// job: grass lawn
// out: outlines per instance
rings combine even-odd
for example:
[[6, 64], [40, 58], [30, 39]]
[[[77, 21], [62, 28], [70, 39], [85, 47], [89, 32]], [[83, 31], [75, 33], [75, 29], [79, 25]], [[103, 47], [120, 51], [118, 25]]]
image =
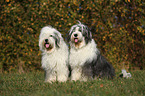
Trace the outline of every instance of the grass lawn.
[[11, 74], [0, 74], [0, 96], [23, 96], [21, 95], [28, 96], [145, 96], [145, 70], [141, 71], [133, 71], [131, 72], [132, 76], [133, 77], [129, 79], [125, 79], [116, 77], [112, 80], [96, 80], [84, 82], [77, 81], [77, 82], [66, 81], [68, 82], [62, 83], [56, 82], [51, 84], [47, 83], [44, 83], [44, 73], [42, 72], [35, 72], [22, 74], [14, 73], [16, 74], [9, 73]]

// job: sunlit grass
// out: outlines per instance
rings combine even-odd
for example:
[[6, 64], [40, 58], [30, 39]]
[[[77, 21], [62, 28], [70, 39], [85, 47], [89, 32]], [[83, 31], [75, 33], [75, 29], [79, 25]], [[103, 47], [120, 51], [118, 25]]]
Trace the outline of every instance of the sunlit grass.
[[112, 80], [96, 80], [84, 82], [79, 82], [81, 81], [74, 82], [68, 81], [64, 83], [62, 83], [56, 82], [51, 84], [47, 83], [44, 83], [44, 76], [43, 72], [36, 72], [21, 74], [1, 74], [0, 77], [0, 95], [3, 96], [18, 96], [22, 95], [37, 96], [106, 96], [144, 96], [145, 94], [145, 90], [144, 92], [145, 86], [145, 78], [144, 80], [145, 75], [145, 71], [133, 71], [132, 74], [132, 78], [128, 79], [124, 79], [122, 78], [116, 77]]

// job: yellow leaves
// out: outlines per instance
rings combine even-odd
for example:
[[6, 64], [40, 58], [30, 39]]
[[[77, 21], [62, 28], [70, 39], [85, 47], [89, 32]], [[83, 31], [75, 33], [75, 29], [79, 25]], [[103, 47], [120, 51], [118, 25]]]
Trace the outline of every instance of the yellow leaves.
[[11, 6], [11, 2], [10, 4], [7, 5], [10, 6]]
[[118, 0], [115, 0], [115, 2], [118, 2]]
[[93, 7], [95, 7], [95, 4], [93, 4]]
[[64, 20], [62, 17], [61, 20]]
[[103, 41], [105, 41], [106, 37], [107, 36], [103, 36]]
[[59, 25], [59, 27], [62, 27], [62, 25]]
[[141, 30], [141, 27], [139, 26], [138, 25], [137, 30]]
[[34, 50], [30, 49], [31, 52]]
[[127, 29], [128, 25], [128, 24], [125, 25]]
[[62, 6], [64, 5], [60, 4], [60, 8], [64, 7]]
[[31, 23], [31, 25], [34, 25], [34, 23]]
[[27, 28], [29, 31], [33, 31], [33, 29], [31, 28]]
[[72, 25], [70, 22], [68, 25]]
[[64, 0], [64, 2], [68, 3], [70, 0]]
[[125, 2], [130, 2], [130, 0], [125, 0]]
[[116, 51], [116, 47], [115, 48], [114, 46], [113, 51]]
[[110, 32], [109, 37], [112, 37], [113, 35], [113, 33], [111, 33]]
[[61, 16], [61, 14], [57, 12], [56, 15]]
[[28, 61], [29, 64], [32, 64], [31, 61]]
[[145, 35], [145, 30], [140, 27], [139, 25], [137, 28], [137, 30], [143, 35]]
[[72, 1], [74, 5], [78, 6], [79, 4], [77, 0], [74, 0]]
[[123, 28], [121, 27], [118, 29], [123, 30]]
[[41, 54], [40, 50], [37, 55], [40, 56]]
[[59, 23], [60, 22], [56, 22], [57, 26]]
[[81, 17], [84, 18], [84, 16]]
[[113, 6], [114, 5], [117, 3], [113, 2]]
[[[38, 41], [40, 30], [43, 26], [47, 25], [51, 25], [60, 30], [69, 30], [72, 25], [76, 24], [78, 19], [83, 23], [88, 25], [89, 28], [94, 28], [95, 31], [92, 32], [94, 39], [96, 40], [101, 51], [103, 50], [103, 55], [106, 55], [108, 60], [116, 67], [121, 66], [121, 60], [130, 60], [130, 63], [132, 59], [136, 59], [137, 56], [132, 56], [132, 54], [143, 53], [142, 49], [135, 48], [137, 46], [142, 47], [145, 42], [142, 37], [145, 36], [145, 32], [143, 24], [144, 24], [144, 17], [140, 17], [144, 11], [140, 6], [141, 1], [137, 1], [139, 4], [133, 8], [134, 5], [128, 7], [127, 3], [125, 4], [120, 0], [111, 1], [108, 6], [102, 9], [102, 6], [106, 6], [106, 1], [98, 1], [100, 0], [92, 1], [85, 1], [81, 3], [83, 1], [73, 0], [64, 0], [64, 2], [60, 0], [58, 2], [54, 0], [50, 1], [51, 0], [43, 0], [38, 3], [34, 0], [33, 4], [27, 3], [27, 0], [23, 2], [22, 7], [20, 2], [15, 2], [15, 0], [7, 0], [4, 2], [10, 2], [6, 4], [1, 4], [2, 8], [2, 13], [0, 17], [3, 23], [0, 31], [2, 35], [0, 39], [1, 43], [0, 44], [4, 49], [1, 50], [1, 53], [5, 53], [8, 55], [1, 59], [1, 60], [9, 65], [5, 67], [13, 66], [12, 60], [18, 59], [14, 56], [20, 55], [23, 59], [27, 61], [26, 65], [40, 62], [39, 58], [41, 54], [41, 50], [39, 52]], [[127, 0], [124, 2], [129, 2], [128, 4], [132, 4], [131, 0]], [[67, 31], [62, 33], [66, 37], [68, 33]], [[6, 61], [6, 58], [8, 58], [11, 60]], [[104, 85], [99, 85], [100, 87], [104, 87]], [[35, 59], [31, 57], [34, 55]], [[2, 34], [8, 34], [7, 36]], [[18, 42], [20, 38], [21, 42]], [[28, 9], [30, 10], [25, 10], [25, 8]], [[135, 62], [139, 63], [138, 61]], [[17, 39], [14, 38], [17, 37]]]
[[6, 2], [9, 2], [9, 0], [6, 0]]
[[33, 18], [31, 18], [31, 21], [33, 21]]

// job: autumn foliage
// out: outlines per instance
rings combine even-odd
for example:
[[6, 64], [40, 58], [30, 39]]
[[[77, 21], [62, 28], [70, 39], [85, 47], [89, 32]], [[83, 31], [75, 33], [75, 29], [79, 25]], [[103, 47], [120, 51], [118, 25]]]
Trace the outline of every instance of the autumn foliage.
[[85, 0], [26, 0], [1, 0], [0, 13], [0, 44], [1, 48], [0, 53], [0, 72], [25, 72], [35, 70], [40, 70], [41, 64], [41, 53], [39, 50], [38, 41], [41, 27], [48, 25], [51, 25], [57, 29], [62, 33], [64, 38], [66, 38], [69, 30], [72, 25], [77, 23], [77, 19], [78, 20], [87, 25], [91, 30], [98, 47], [102, 53], [112, 64], [116, 70], [120, 70], [123, 66], [127, 69], [132, 69], [136, 68], [143, 69], [145, 68], [145, 63], [144, 65], [145, 59], [145, 2], [142, 0]]

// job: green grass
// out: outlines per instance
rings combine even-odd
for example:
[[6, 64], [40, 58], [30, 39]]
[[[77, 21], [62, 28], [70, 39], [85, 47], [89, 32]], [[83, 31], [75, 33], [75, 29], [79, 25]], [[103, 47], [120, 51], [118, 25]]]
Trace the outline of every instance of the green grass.
[[36, 72], [21, 74], [16, 74], [18, 73], [12, 74], [1, 74], [0, 77], [0, 96], [23, 96], [21, 95], [30, 96], [145, 96], [145, 70], [143, 71], [132, 71], [132, 78], [128, 79], [119, 78], [117, 77], [112, 80], [96, 80], [84, 82], [80, 82], [80, 81], [75, 82], [67, 81], [66, 83], [62, 83], [56, 82], [51, 84], [47, 83], [44, 83], [44, 76], [43, 72]]

